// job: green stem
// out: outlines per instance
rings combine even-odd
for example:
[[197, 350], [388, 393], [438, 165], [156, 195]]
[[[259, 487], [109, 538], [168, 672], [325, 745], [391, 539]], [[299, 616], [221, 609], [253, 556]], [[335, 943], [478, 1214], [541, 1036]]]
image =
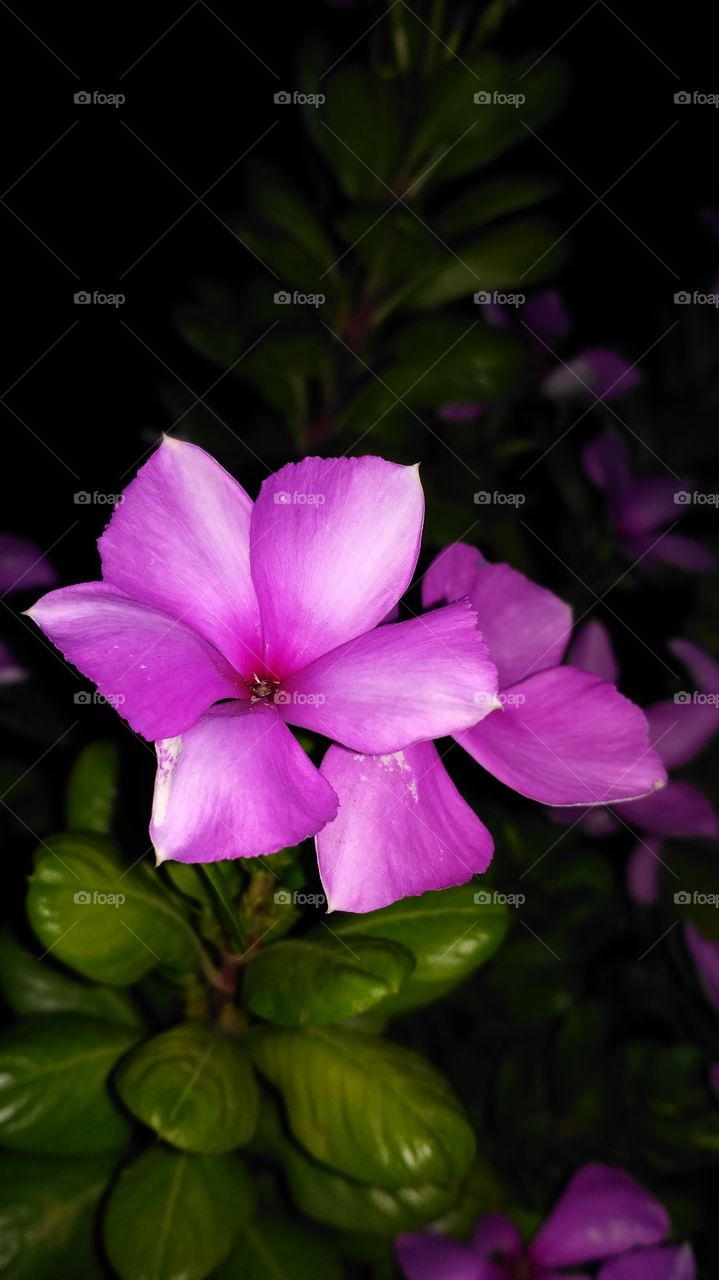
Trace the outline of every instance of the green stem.
[[216, 917], [231, 944], [237, 948], [239, 954], [243, 954], [247, 947], [247, 940], [227, 886], [222, 861], [198, 865], [205, 880]]

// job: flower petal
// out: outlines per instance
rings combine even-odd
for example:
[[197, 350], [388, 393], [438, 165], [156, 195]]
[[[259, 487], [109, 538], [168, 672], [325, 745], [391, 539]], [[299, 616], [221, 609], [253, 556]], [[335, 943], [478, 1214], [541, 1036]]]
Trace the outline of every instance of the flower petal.
[[214, 644], [243, 676], [251, 676], [260, 664], [261, 652], [259, 608], [249, 572], [249, 535], [252, 503], [245, 491], [210, 455], [195, 445], [167, 438], [131, 482], [99, 542], [104, 579], [129, 596], [179, 619]]
[[424, 742], [392, 755], [373, 756], [357, 755], [333, 745], [326, 754], [320, 770], [340, 799], [339, 815], [317, 836], [318, 865], [330, 908], [365, 913], [407, 896], [463, 883], [487, 868], [494, 848], [490, 834], [455, 788], [433, 744]]
[[488, 564], [474, 549], [461, 544], [456, 544], [437, 558], [426, 574], [423, 585], [423, 604], [427, 607], [440, 601], [451, 602], [459, 594], [468, 596], [477, 613], [478, 625], [489, 646], [490, 655], [498, 670], [500, 688], [504, 689], [531, 674], [557, 665], [561, 660], [571, 631], [572, 617], [570, 608], [554, 594], [533, 582], [506, 564]]
[[157, 744], [158, 762], [151, 831], [159, 863], [171, 858], [185, 863], [270, 854], [313, 835], [337, 813], [337, 798], [328, 782], [322, 777], [272, 707], [232, 704], [212, 708], [185, 734]]
[[644, 709], [649, 727], [650, 739], [667, 768], [674, 768], [686, 764], [696, 756], [719, 729], [719, 707], [710, 703], [663, 701]]
[[583, 450], [582, 459], [585, 470], [596, 487], [617, 498], [621, 498], [628, 488], [631, 478], [631, 471], [629, 455], [625, 442], [614, 435], [605, 434], [594, 439]]
[[559, 342], [569, 333], [571, 325], [568, 313], [560, 295], [556, 290], [548, 289], [533, 295], [524, 305], [522, 311], [523, 322], [530, 332], [544, 344], [550, 347]]
[[603, 1265], [598, 1274], [597, 1280], [696, 1280], [697, 1273], [693, 1252], [690, 1245], [634, 1250], [622, 1257], [615, 1258]]
[[645, 533], [656, 531], [662, 526], [670, 524], [685, 512], [685, 507], [677, 503], [677, 495], [686, 489], [686, 482], [667, 476], [652, 476], [640, 476], [632, 482], [625, 494], [621, 508], [617, 515], [617, 525], [622, 536], [629, 538], [641, 537]]
[[378, 625], [408, 586], [417, 561], [423, 518], [423, 495], [417, 468], [396, 465], [375, 457], [325, 459], [309, 458], [286, 466], [264, 482], [252, 515], [251, 546], [252, 573], [261, 605], [267, 666], [279, 676], [291, 674], [320, 656]]
[[697, 645], [692, 642], [679, 637], [669, 642], [668, 647], [670, 651], [683, 662], [697, 683], [697, 689], [703, 693], [708, 694], [714, 693], [719, 694], [719, 664]]
[[566, 656], [567, 663], [578, 669], [597, 676], [608, 683], [617, 685], [619, 677], [619, 668], [608, 630], [601, 622], [593, 620], [585, 624], [575, 635]]
[[698, 979], [707, 999], [713, 1006], [715, 1010], [719, 1013], [719, 943], [706, 939], [693, 924], [686, 924], [685, 929], [685, 943], [696, 969]]
[[719, 835], [719, 819], [712, 805], [705, 795], [690, 783], [670, 780], [666, 786], [654, 793], [621, 805], [619, 816], [628, 822], [645, 830], [664, 837], [685, 838], [711, 838]]
[[610, 685], [571, 667], [561, 667], [535, 675], [503, 692], [504, 712], [495, 712], [479, 724], [455, 737], [474, 759], [505, 784], [537, 801], [553, 805], [578, 805], [605, 804], [647, 794], [664, 782], [666, 774], [659, 758], [649, 745], [646, 722], [642, 712]]
[[530, 1246], [530, 1255], [543, 1266], [556, 1267], [569, 1266], [606, 1258], [633, 1248], [658, 1244], [670, 1233], [670, 1218], [664, 1206], [623, 1170], [600, 1164], [587, 1164], [576, 1173]]
[[593, 398], [611, 400], [632, 390], [641, 380], [639, 373], [621, 356], [608, 348], [594, 347], [585, 350], [552, 372], [545, 380], [543, 387], [545, 394], [559, 400], [574, 398]]
[[500, 705], [497, 696], [497, 673], [476, 625], [476, 614], [465, 601], [404, 622], [382, 626], [320, 658], [284, 682], [280, 698], [288, 700], [277, 707], [287, 721], [314, 730], [356, 751], [387, 754], [419, 741], [441, 737], [471, 725]]
[[57, 579], [57, 574], [43, 553], [29, 540], [9, 534], [0, 534], [0, 596], [16, 591], [30, 590], [53, 585]]
[[518, 1229], [511, 1220], [498, 1213], [488, 1213], [479, 1220], [472, 1237], [472, 1248], [480, 1257], [487, 1258], [497, 1255], [507, 1258], [515, 1258], [522, 1254], [522, 1238]]
[[648, 834], [645, 839], [637, 843], [629, 857], [626, 870], [628, 892], [635, 902], [643, 906], [653, 906], [659, 899], [659, 881], [664, 843], [660, 837]]
[[401, 1272], [405, 1280], [474, 1280], [501, 1280], [503, 1273], [500, 1268], [482, 1260], [468, 1248], [452, 1239], [426, 1232], [400, 1234], [395, 1241], [396, 1258]]
[[211, 704], [220, 699], [248, 696], [234, 671], [218, 651], [181, 622], [124, 596], [105, 583], [86, 583], [59, 589], [44, 596], [27, 612], [63, 654], [65, 658], [85, 674], [132, 727], [149, 740], [173, 736], [188, 729]]
[[653, 558], [677, 568], [683, 568], [690, 572], [703, 573], [712, 573], [717, 568], [717, 558], [711, 550], [695, 539], [682, 535], [671, 533], [661, 538], [652, 549], [651, 554]]

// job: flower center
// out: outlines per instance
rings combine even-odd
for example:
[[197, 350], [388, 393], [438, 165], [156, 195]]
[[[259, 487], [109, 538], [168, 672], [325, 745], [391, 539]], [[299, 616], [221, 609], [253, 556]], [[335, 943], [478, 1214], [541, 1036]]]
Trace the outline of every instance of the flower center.
[[279, 680], [274, 678], [265, 676], [261, 677], [255, 674], [251, 683], [250, 690], [250, 700], [252, 703], [266, 700], [271, 700], [279, 687]]

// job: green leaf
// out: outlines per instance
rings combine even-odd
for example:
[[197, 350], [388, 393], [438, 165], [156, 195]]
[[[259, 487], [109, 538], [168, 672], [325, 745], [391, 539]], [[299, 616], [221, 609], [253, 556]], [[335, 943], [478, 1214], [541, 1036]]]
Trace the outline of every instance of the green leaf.
[[238, 1041], [197, 1024], [185, 1023], [160, 1034], [137, 1048], [121, 1065], [115, 1077], [115, 1084], [120, 1097], [131, 1112], [168, 1142], [183, 1150], [201, 1154], [223, 1154], [250, 1140], [256, 1126], [259, 1096], [252, 1068]]
[[448, 255], [443, 265], [422, 281], [404, 298], [403, 306], [413, 309], [435, 308], [460, 298], [471, 299], [476, 291], [513, 290], [521, 292], [556, 271], [566, 258], [566, 242], [555, 226], [539, 218], [528, 219], [500, 226], [473, 243], [458, 245], [455, 258]]
[[391, 198], [390, 188], [398, 170], [402, 148], [401, 98], [398, 86], [359, 68], [341, 69], [319, 87], [326, 95], [326, 102], [318, 109], [308, 107], [304, 109], [305, 121], [313, 140], [328, 162], [334, 176], [348, 197], [355, 199], [363, 198], [385, 202]]
[[240, 1160], [234, 1156], [199, 1156], [153, 1147], [123, 1170], [109, 1198], [104, 1219], [104, 1241], [110, 1261], [122, 1280], [202, 1280], [228, 1255], [253, 1208], [252, 1185]]
[[317, 1232], [291, 1219], [277, 1215], [262, 1215], [255, 1217], [246, 1225], [231, 1255], [214, 1274], [214, 1280], [309, 1280], [342, 1280], [344, 1273], [337, 1253]]
[[387, 1188], [433, 1183], [449, 1184], [464, 1174], [475, 1153], [475, 1138], [459, 1102], [444, 1078], [422, 1057], [402, 1047], [341, 1028], [315, 1028], [302, 1031], [270, 1028], [255, 1032], [248, 1045], [257, 1067], [282, 1092], [292, 1133], [316, 1159], [353, 1178]]
[[110, 833], [117, 794], [117, 785], [119, 762], [117, 748], [110, 742], [98, 742], [89, 745], [80, 752], [70, 775], [66, 805], [68, 827], [73, 830], [93, 832], [106, 835]]
[[48, 1154], [93, 1154], [122, 1146], [130, 1132], [128, 1121], [111, 1098], [107, 1083], [109, 1072], [138, 1037], [131, 1029], [78, 1017], [58, 1014], [20, 1024], [0, 1035], [0, 1142], [11, 1149]]
[[39, 960], [23, 947], [6, 931], [0, 934], [0, 980], [6, 1000], [18, 1017], [59, 1013], [73, 1013], [138, 1028], [144, 1026], [141, 1015], [128, 993], [107, 987], [92, 985], [60, 971], [49, 959]]
[[467, 192], [443, 208], [442, 213], [433, 220], [433, 229], [445, 239], [452, 239], [457, 236], [476, 231], [479, 227], [512, 213], [520, 212], [548, 198], [556, 192], [557, 184], [544, 179], [529, 177], [517, 177], [485, 183]]
[[386, 999], [377, 1010], [393, 1014], [422, 1006], [443, 996], [493, 955], [505, 936], [508, 925], [507, 907], [496, 904], [478, 904], [475, 900], [476, 887], [473, 883], [398, 901], [388, 907], [362, 915], [336, 916], [333, 921], [333, 930], [351, 945], [363, 937], [386, 938], [412, 949], [417, 964], [399, 994]]
[[246, 968], [243, 992], [245, 1005], [257, 1015], [284, 1026], [324, 1025], [349, 1018], [371, 1008], [388, 995], [398, 992], [414, 966], [413, 956], [406, 948], [390, 942], [361, 939], [351, 945], [313, 934], [305, 938], [280, 942], [257, 955]]
[[88, 1280], [100, 1280], [102, 1273], [94, 1248], [94, 1223], [97, 1204], [111, 1175], [112, 1161], [107, 1158], [63, 1159], [3, 1153], [0, 1157], [0, 1273], [2, 1280]]
[[199, 967], [198, 945], [194, 934], [158, 876], [143, 863], [125, 867], [110, 841], [74, 834], [49, 837], [37, 852], [27, 902], [29, 921], [36, 935], [57, 958], [88, 977], [114, 985], [130, 985], [159, 963], [185, 974]]

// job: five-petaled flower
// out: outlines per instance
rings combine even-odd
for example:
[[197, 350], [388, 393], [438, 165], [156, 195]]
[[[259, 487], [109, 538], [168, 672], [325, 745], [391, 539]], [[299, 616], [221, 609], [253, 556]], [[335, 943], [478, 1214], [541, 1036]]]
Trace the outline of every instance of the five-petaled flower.
[[[386, 621], [411, 581], [419, 553], [424, 503], [417, 470], [375, 458], [305, 459], [267, 478], [254, 505], [241, 487], [204, 450], [168, 439], [132, 481], [100, 541], [103, 581], [51, 591], [30, 612], [45, 632], [121, 711], [134, 729], [157, 744], [158, 768], [151, 832], [159, 860], [201, 861], [268, 854], [316, 834], [320, 871], [330, 907], [365, 912], [405, 896], [460, 883], [485, 870], [492, 856], [492, 836], [455, 788], [432, 742], [452, 733], [482, 765], [524, 794], [549, 804], [594, 804], [646, 794], [664, 782], [663, 766], [649, 746], [644, 716], [611, 686], [559, 664], [572, 621], [566, 605], [506, 566], [487, 565], [472, 547], [450, 547], [425, 577], [425, 605], [445, 604], [404, 622]], [[287, 726], [304, 727], [333, 741], [318, 770]], [[505, 693], [499, 700], [497, 667]]]

